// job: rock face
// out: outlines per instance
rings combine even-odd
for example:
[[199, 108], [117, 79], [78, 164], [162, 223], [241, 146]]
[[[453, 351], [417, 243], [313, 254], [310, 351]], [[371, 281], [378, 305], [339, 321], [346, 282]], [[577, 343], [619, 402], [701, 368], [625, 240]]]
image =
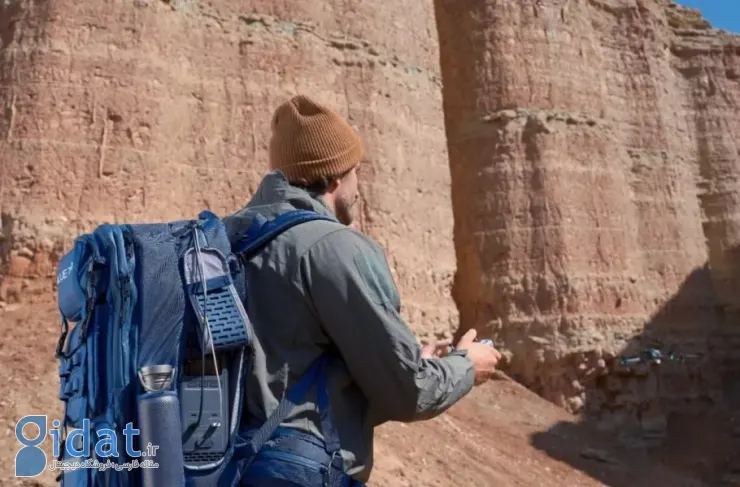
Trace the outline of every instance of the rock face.
[[[447, 138], [450, 157], [458, 268], [453, 291], [463, 326], [494, 334], [509, 353], [509, 372], [542, 395], [573, 411], [609, 409], [618, 415], [641, 418], [644, 427], [662, 427], [667, 409], [714, 402], [720, 392], [721, 367], [731, 363], [738, 323], [740, 219], [740, 37], [711, 29], [696, 12], [661, 1], [637, 0], [502, 0], [436, 0]], [[653, 370], [616, 367], [615, 354], [638, 352], [650, 345], [681, 354], [702, 354], [701, 360], [665, 361], [664, 367]]]
[[104, 222], [133, 222], [191, 218], [206, 207], [220, 215], [237, 210], [247, 201], [267, 168], [269, 121], [275, 106], [299, 91], [333, 106], [364, 134], [369, 162], [362, 168], [363, 216], [360, 226], [388, 248], [391, 262], [404, 292], [405, 315], [418, 330], [445, 331], [457, 323], [457, 313], [449, 293], [454, 268], [448, 162], [443, 128], [436, 33], [431, 2], [377, 4], [369, 1], [339, 2], [241, 2], [224, 0], [208, 2], [142, 0], [102, 2], [12, 0], [0, 3], [0, 207], [3, 237], [0, 243], [0, 301], [11, 303], [51, 290], [49, 278], [60, 254], [70, 248], [71, 238]]
[[[740, 392], [725, 387], [740, 362], [740, 191], [740, 39], [712, 29], [697, 13], [659, 0], [436, 0], [432, 2], [267, 2], [146, 0], [98, 2], [10, 0], [0, 3], [0, 308], [51, 296], [55, 263], [77, 234], [104, 222], [134, 222], [189, 218], [206, 208], [223, 215], [244, 205], [266, 170], [269, 119], [275, 106], [296, 92], [307, 93], [337, 108], [364, 134], [369, 159], [362, 169], [362, 228], [385, 245], [403, 295], [405, 315], [420, 335], [446, 333], [461, 323], [494, 336], [510, 358], [508, 372], [538, 393], [572, 411], [611, 412], [610, 423], [623, 425], [626, 418], [659, 436], [671, 407], [703, 407]], [[616, 355], [641, 351], [651, 345], [692, 357], [660, 368], [619, 366]], [[456, 263], [454, 299], [449, 295]]]

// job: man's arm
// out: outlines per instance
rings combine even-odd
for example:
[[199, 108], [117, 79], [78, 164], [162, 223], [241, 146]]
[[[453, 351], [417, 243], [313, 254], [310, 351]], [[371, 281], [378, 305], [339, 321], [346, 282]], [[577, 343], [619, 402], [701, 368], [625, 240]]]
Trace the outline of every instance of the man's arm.
[[408, 422], [431, 418], [442, 413], [470, 391], [475, 379], [474, 364], [460, 351], [443, 358], [422, 359], [422, 350], [414, 335], [399, 314], [400, 300], [384, 255], [364, 236], [348, 229], [342, 229], [328, 235], [318, 242], [302, 257], [299, 272], [302, 287], [306, 292], [327, 334], [336, 345], [352, 376], [369, 401], [374, 421], [378, 424], [388, 421]]

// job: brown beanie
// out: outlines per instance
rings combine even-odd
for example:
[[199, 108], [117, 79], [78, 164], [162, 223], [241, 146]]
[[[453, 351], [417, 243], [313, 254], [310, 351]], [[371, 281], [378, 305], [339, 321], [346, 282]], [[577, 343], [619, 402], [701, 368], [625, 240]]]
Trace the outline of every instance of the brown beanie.
[[309, 185], [322, 177], [335, 177], [343, 174], [359, 164], [363, 156], [363, 147], [360, 137], [338, 113], [315, 102], [306, 96], [298, 95], [278, 107], [273, 116], [271, 125], [272, 131], [269, 152], [271, 169], [282, 171], [290, 182], [305, 180]]

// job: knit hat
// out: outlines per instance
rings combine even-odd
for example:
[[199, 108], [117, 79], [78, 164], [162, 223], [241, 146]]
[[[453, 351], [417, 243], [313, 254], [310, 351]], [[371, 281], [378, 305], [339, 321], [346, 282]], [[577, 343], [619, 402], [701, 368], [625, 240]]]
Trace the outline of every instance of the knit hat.
[[272, 134], [269, 151], [271, 169], [280, 170], [291, 183], [303, 180], [309, 185], [322, 177], [337, 177], [350, 170], [361, 162], [364, 150], [360, 137], [338, 113], [317, 103], [304, 95], [298, 95], [279, 106], [274, 113], [271, 124]]

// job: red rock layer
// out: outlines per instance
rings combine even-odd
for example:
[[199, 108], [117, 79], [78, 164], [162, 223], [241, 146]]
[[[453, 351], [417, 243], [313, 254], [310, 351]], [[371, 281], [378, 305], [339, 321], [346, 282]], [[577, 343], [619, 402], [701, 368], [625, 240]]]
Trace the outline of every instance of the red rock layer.
[[[2, 274], [13, 276], [0, 285], [0, 299], [8, 304], [28, 297], [33, 276], [51, 276], [58, 253], [69, 249], [71, 238], [101, 222], [133, 222], [190, 218], [206, 207], [221, 215], [238, 209], [247, 201], [266, 169], [270, 118], [276, 105], [300, 91], [339, 109], [364, 134], [369, 159], [362, 169], [363, 228], [385, 245], [403, 291], [404, 313], [417, 329], [442, 332], [457, 324], [457, 313], [449, 293], [454, 266], [448, 164], [444, 139], [436, 35], [431, 3], [320, 2], [242, 2], [222, 0], [205, 4], [187, 1], [39, 2], [26, 0], [0, 5], [0, 210], [3, 216]], [[49, 280], [44, 279], [38, 291], [49, 293]]]
[[[726, 337], [739, 324], [726, 313], [738, 302], [739, 187], [740, 167], [737, 137], [740, 132], [740, 38], [710, 29], [696, 12], [649, 0], [537, 1], [533, 0], [435, 1], [439, 29], [445, 117], [452, 176], [452, 193], [458, 266], [454, 290], [463, 325], [494, 334], [511, 356], [510, 372], [542, 395], [574, 411], [605, 408], [630, 415], [659, 397], [676, 399], [668, 404], [696, 404], [717, 399], [718, 367]], [[658, 374], [665, 379], [659, 386], [655, 374], [612, 368], [614, 355], [639, 351], [648, 346], [673, 347], [678, 353], [702, 353], [705, 359], [664, 367]], [[664, 421], [664, 409], [641, 417]]]

